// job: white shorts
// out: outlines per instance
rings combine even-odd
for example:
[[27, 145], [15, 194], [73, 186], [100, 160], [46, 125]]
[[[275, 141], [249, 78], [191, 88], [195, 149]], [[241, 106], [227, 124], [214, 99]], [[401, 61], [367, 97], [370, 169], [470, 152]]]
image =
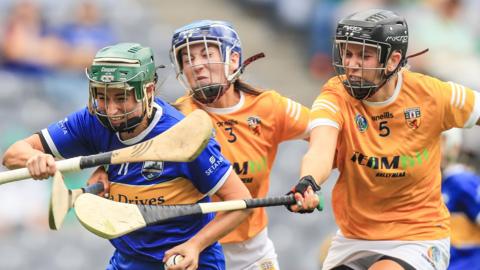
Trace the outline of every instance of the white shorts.
[[437, 240], [423, 241], [402, 241], [398, 240], [390, 241], [376, 241], [353, 239], [345, 238], [338, 230], [336, 236], [334, 236], [322, 269], [328, 270], [339, 265], [345, 265], [355, 270], [362, 270], [367, 269], [380, 258], [385, 255], [400, 259], [411, 265], [416, 269], [427, 270], [447, 270], [450, 254], [450, 239], [446, 238]]
[[223, 249], [226, 261], [226, 269], [231, 270], [280, 270], [273, 243], [268, 236], [267, 230], [266, 228], [251, 239], [242, 242], [236, 243], [222, 244]]

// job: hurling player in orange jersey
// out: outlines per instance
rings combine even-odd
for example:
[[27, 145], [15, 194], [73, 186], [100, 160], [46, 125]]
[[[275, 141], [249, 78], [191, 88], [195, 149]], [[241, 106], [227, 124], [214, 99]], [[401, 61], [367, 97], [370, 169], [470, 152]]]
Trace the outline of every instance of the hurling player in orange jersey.
[[407, 61], [408, 29], [405, 19], [391, 11], [374, 9], [355, 13], [340, 20], [337, 26], [334, 45], [334, 66], [338, 75], [328, 81], [312, 105], [310, 146], [302, 161], [300, 183], [316, 186], [324, 183], [330, 174], [333, 163], [341, 171], [332, 193], [332, 203], [337, 224], [340, 228], [333, 241], [322, 269], [358, 269], [381, 270], [413, 269], [432, 270], [446, 269], [449, 261], [450, 232], [449, 213], [441, 197], [440, 146], [441, 132], [454, 127], [469, 128], [478, 123], [480, 112], [480, 97], [478, 93], [464, 86], [451, 82], [444, 82], [432, 77], [410, 71], [406, 66]]
[[[242, 64], [242, 50], [239, 36], [231, 24], [223, 21], [202, 20], [194, 22], [178, 29], [174, 33], [172, 40], [171, 58], [177, 73], [177, 77], [188, 91], [186, 95], [177, 100], [176, 107], [186, 114], [196, 109], [202, 109], [209, 113], [215, 126], [216, 138], [222, 147], [222, 152], [232, 163], [235, 170], [251, 193], [253, 197], [267, 197], [270, 182], [269, 175], [280, 143], [287, 140], [304, 138], [308, 137], [309, 109], [294, 101], [271, 90], [261, 90], [253, 87], [238, 79], [244, 68], [253, 58], [247, 59]], [[233, 231], [220, 240], [225, 254], [227, 270], [261, 269], [268, 270], [279, 269], [277, 257], [272, 241], [268, 238], [267, 225], [268, 221], [265, 209], [257, 208], [251, 216]], [[317, 205], [318, 200], [310, 188], [303, 204]]]

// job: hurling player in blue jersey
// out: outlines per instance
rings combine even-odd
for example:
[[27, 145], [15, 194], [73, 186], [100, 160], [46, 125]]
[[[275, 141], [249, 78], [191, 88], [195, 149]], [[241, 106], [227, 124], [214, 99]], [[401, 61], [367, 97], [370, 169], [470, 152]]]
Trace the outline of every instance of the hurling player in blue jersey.
[[473, 152], [465, 151], [460, 151], [461, 140], [455, 143], [455, 134], [450, 132], [443, 138], [447, 138], [443, 148], [443, 164], [447, 164], [443, 170], [442, 195], [451, 215], [451, 246], [450, 250], [451, 256], [448, 270], [454, 270], [468, 269], [473, 270], [480, 270], [480, 176], [473, 169], [478, 166], [478, 157]]
[[[90, 82], [89, 91], [90, 95], [87, 107], [70, 115], [35, 134], [14, 144], [6, 151], [3, 162], [9, 169], [27, 167], [34, 179], [43, 179], [53, 175], [56, 169], [54, 158], [59, 159], [100, 153], [114, 150], [148, 140], [163, 132], [181, 120], [184, 116], [163, 100], [154, 97], [156, 79], [155, 68], [152, 50], [135, 43], [122, 43], [99, 50], [87, 72]], [[187, 163], [159, 162], [142, 162], [111, 165], [106, 168], [110, 182], [109, 191], [109, 198], [120, 202], [155, 205], [160, 204], [186, 204], [210, 201], [210, 195], [214, 194], [225, 200], [250, 198], [250, 194], [237, 175], [232, 170], [231, 164], [221, 155], [219, 146], [212, 138], [207, 146], [195, 161]], [[168, 222], [147, 227], [110, 241], [116, 249], [106, 269], [163, 269], [163, 263], [173, 254], [180, 254], [184, 256], [184, 260], [171, 269], [225, 269], [224, 258], [220, 245], [216, 241], [232, 230], [248, 216], [249, 210], [229, 212], [217, 217], [212, 214], [181, 217]]]

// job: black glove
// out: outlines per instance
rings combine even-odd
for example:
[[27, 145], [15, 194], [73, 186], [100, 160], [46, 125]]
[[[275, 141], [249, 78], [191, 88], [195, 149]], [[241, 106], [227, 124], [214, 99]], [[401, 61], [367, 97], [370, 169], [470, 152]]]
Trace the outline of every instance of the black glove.
[[[304, 194], [310, 185], [311, 186], [313, 191], [317, 192], [321, 190], [321, 187], [316, 183], [312, 175], [308, 175], [303, 177], [302, 177], [298, 183], [291, 189], [292, 190], [285, 195], [288, 195], [293, 194], [298, 192], [304, 195]], [[311, 213], [315, 210], [305, 210], [301, 209], [303, 210], [298, 211], [298, 213]], [[292, 205], [288, 205], [286, 206], [289, 211], [292, 211], [291, 206]]]

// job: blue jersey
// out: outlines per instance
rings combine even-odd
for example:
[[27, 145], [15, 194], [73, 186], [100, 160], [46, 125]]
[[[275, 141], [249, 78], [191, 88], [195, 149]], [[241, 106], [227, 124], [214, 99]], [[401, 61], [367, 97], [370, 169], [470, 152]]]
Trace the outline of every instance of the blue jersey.
[[442, 193], [446, 204], [451, 214], [451, 257], [449, 269], [463, 269], [480, 270], [480, 189], [480, 177], [459, 164], [445, 170], [442, 186]]
[[[107, 173], [111, 182], [110, 193], [110, 199], [118, 202], [153, 205], [187, 204], [210, 201], [209, 197], [219, 189], [231, 172], [231, 164], [221, 155], [219, 145], [211, 138], [209, 144], [196, 160], [188, 163], [162, 162], [154, 162], [150, 161], [134, 163], [127, 163], [107, 166]], [[96, 117], [90, 114], [86, 108], [75, 113], [41, 131], [41, 136], [50, 153], [59, 158], [68, 158], [107, 152], [142, 142], [162, 133], [182, 119], [183, 115], [170, 105], [157, 98], [154, 105], [154, 116], [146, 130], [134, 138], [122, 141], [118, 134], [103, 127]], [[162, 261], [165, 251], [188, 240], [214, 218], [213, 214], [182, 217], [160, 224], [149, 226], [118, 238], [111, 240], [116, 249], [124, 255], [147, 261]], [[219, 248], [218, 243], [209, 248]], [[202, 256], [205, 252], [199, 257], [202, 264]]]

